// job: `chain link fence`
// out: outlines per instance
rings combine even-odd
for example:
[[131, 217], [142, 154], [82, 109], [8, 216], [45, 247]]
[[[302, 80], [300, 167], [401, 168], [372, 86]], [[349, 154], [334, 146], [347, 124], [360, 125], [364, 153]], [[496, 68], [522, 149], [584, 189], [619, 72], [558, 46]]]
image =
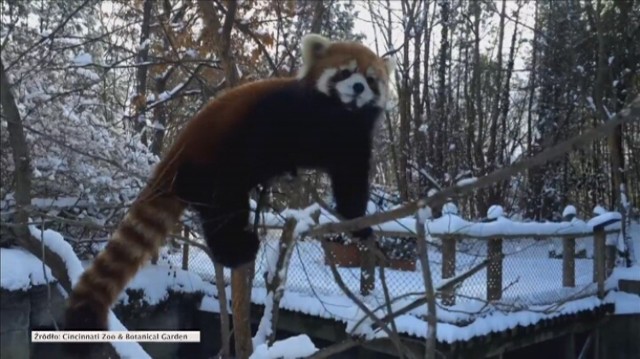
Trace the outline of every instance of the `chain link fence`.
[[[439, 320], [459, 322], [497, 308], [507, 311], [526, 309], [537, 309], [544, 310], [550, 306], [586, 295], [593, 295], [596, 288], [594, 270], [594, 238], [579, 238], [575, 240], [574, 287], [563, 286], [562, 238], [547, 237], [536, 239], [529, 238], [497, 240], [503, 255], [498, 269], [489, 264], [481, 268], [455, 286], [450, 295], [441, 295], [437, 298]], [[365, 299], [372, 303], [385, 304], [385, 286], [392, 301], [401, 302], [425, 295], [425, 286], [421, 266], [417, 258], [415, 238], [392, 238], [383, 236], [378, 242], [382, 251], [395, 258], [384, 268], [376, 267], [375, 290]], [[345, 296], [335, 280], [326, 255], [319, 240], [311, 238], [304, 238], [295, 242], [287, 276], [286, 291], [301, 297], [326, 303], [344, 302]], [[428, 258], [435, 288], [474, 269], [488, 259], [492, 240], [468, 238], [454, 238], [454, 259], [444, 257], [448, 239], [428, 237]], [[357, 250], [342, 243], [330, 242], [335, 260], [351, 266], [338, 266], [338, 271], [349, 290], [358, 295], [360, 290], [361, 271], [357, 261]], [[275, 229], [270, 229], [262, 233], [262, 241], [255, 265], [254, 288], [266, 288], [265, 278], [268, 253], [277, 249], [282, 231]], [[201, 250], [192, 246], [188, 249], [188, 270], [197, 273], [206, 281], [214, 282], [214, 267], [208, 255]], [[169, 256], [172, 263], [180, 265], [186, 251], [178, 250]], [[410, 312], [415, 315], [426, 315], [425, 306]], [[225, 281], [229, 283], [230, 271], [225, 268]], [[502, 280], [495, 284], [497, 272]], [[498, 287], [498, 295], [490, 293]], [[381, 269], [384, 269], [384, 282], [382, 276]]]

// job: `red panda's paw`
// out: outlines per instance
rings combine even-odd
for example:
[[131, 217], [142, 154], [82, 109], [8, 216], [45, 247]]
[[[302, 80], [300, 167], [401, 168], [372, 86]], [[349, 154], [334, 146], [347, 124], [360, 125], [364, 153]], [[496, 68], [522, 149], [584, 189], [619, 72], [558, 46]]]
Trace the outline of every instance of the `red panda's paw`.
[[352, 231], [352, 236], [358, 239], [363, 240], [368, 239], [373, 233], [373, 232], [372, 228], [368, 227], [363, 229], [357, 230], [353, 232]]
[[209, 241], [210, 248], [215, 261], [220, 264], [228, 268], [235, 268], [255, 260], [260, 244], [258, 236], [254, 232], [248, 231], [242, 231], [238, 233], [231, 235], [227, 238], [219, 238]]
[[[65, 321], [63, 326], [63, 330], [68, 331], [103, 331], [107, 330], [106, 313], [93, 303], [89, 302], [73, 305], [68, 307], [65, 314]], [[100, 348], [102, 343], [96, 342], [64, 342], [63, 349], [68, 358], [83, 358], [90, 357], [90, 354], [96, 352]]]

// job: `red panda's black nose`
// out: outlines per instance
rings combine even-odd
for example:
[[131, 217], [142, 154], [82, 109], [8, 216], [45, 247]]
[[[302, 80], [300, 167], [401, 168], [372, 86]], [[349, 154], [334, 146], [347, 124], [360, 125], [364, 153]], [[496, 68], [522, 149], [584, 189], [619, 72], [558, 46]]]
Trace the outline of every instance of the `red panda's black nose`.
[[353, 89], [356, 95], [357, 94], [361, 94], [364, 90], [365, 88], [363, 84], [359, 82], [353, 85]]

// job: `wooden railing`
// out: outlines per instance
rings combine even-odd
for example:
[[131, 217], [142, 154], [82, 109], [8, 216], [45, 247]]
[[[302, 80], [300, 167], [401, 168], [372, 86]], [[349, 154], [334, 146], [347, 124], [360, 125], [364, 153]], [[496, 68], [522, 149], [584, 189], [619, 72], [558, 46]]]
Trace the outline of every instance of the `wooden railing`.
[[[440, 238], [442, 255], [441, 280], [447, 280], [456, 277], [456, 261], [457, 243], [464, 238], [487, 242], [486, 301], [496, 301], [502, 299], [503, 287], [503, 243], [508, 240], [529, 239], [549, 240], [562, 239], [562, 267], [561, 286], [576, 287], [575, 258], [576, 239], [594, 238], [593, 265], [593, 282], [597, 284], [597, 295], [602, 298], [605, 293], [605, 280], [611, 273], [615, 264], [617, 250], [615, 244], [607, 246], [606, 239], [608, 235], [620, 233], [620, 215], [616, 212], [609, 212], [596, 216], [585, 222], [575, 218], [575, 212], [562, 222], [517, 222], [508, 220], [502, 216], [502, 209], [498, 206], [492, 206], [485, 222], [467, 222], [456, 213], [446, 212], [442, 217], [425, 222], [426, 232], [431, 238]], [[404, 218], [393, 222], [383, 223], [373, 229], [377, 236], [408, 238], [415, 238], [415, 220], [411, 218]], [[261, 216], [260, 224], [264, 229], [281, 229], [285, 218], [278, 214], [266, 213]], [[362, 283], [361, 288], [371, 288], [375, 275], [375, 261], [362, 261], [370, 263], [363, 267], [361, 281], [367, 280], [367, 284]], [[441, 293], [443, 305], [455, 305], [454, 288], [448, 288]], [[318, 223], [337, 220], [325, 211], [313, 219]], [[185, 244], [183, 256], [188, 258], [189, 246]], [[183, 269], [188, 269], [188, 260], [183, 260]]]

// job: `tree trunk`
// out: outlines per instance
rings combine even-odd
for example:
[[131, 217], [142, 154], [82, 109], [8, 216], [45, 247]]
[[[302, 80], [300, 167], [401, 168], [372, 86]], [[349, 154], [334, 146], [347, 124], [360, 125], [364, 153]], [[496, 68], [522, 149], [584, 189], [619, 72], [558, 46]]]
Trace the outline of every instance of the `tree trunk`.
[[15, 170], [14, 175], [14, 183], [16, 207], [16, 214], [13, 221], [16, 225], [13, 230], [19, 245], [26, 249], [51, 269], [52, 273], [65, 291], [70, 292], [72, 288], [72, 284], [67, 272], [67, 268], [64, 261], [54, 252], [42, 244], [42, 239], [34, 238], [31, 234], [28, 227], [29, 217], [29, 208], [31, 204], [31, 173], [30, 154], [20, 114], [11, 90], [11, 84], [2, 61], [0, 59], [0, 87], [2, 111], [7, 121], [7, 127], [9, 134], [9, 138]]
[[24, 131], [20, 114], [11, 90], [11, 84], [5, 71], [4, 65], [0, 59], [1, 83], [0, 82], [1, 91], [1, 102], [4, 115], [7, 120], [7, 127], [9, 134], [9, 138], [15, 170], [14, 175], [15, 199], [17, 208], [14, 222], [18, 224], [14, 231], [20, 243], [28, 240], [30, 236], [27, 224], [29, 220], [28, 208], [31, 204], [31, 167], [29, 150]]
[[[134, 104], [137, 115], [134, 119], [134, 128], [138, 133], [144, 130], [145, 124], [144, 120], [145, 116], [147, 99], [147, 85], [148, 65], [141, 65], [137, 68], [136, 77], [136, 97]], [[144, 0], [143, 7], [143, 16], [142, 18], [140, 43], [141, 47], [137, 59], [138, 63], [143, 64], [148, 61], [150, 42], [150, 30], [151, 12], [153, 4], [153, 0]], [[141, 139], [144, 144], [148, 144], [148, 137], [144, 132], [141, 137]]]
[[[498, 123], [500, 112], [500, 97], [502, 93], [503, 80], [502, 79], [502, 69], [503, 65], [502, 52], [504, 38], [504, 34], [506, 11], [506, 0], [503, 0], [500, 19], [497, 54], [497, 66], [494, 83], [496, 87], [495, 96], [492, 104], [489, 133], [489, 144], [486, 155], [487, 157], [487, 165], [486, 172], [491, 172], [497, 168], [500, 156], [497, 144], [498, 140]], [[497, 187], [488, 191], [489, 195], [486, 202], [481, 203], [480, 213], [485, 213], [489, 206], [499, 202], [500, 192]]]
[[444, 130], [448, 115], [447, 110], [447, 95], [446, 82], [447, 64], [449, 45], [449, 36], [448, 32], [449, 28], [449, 11], [450, 3], [444, 0], [441, 4], [441, 9], [440, 13], [442, 25], [440, 51], [439, 50], [438, 77], [436, 107], [437, 129], [434, 129], [436, 138], [434, 140], [435, 149], [434, 150], [434, 176], [444, 184], [445, 173], [447, 172], [445, 166], [445, 159], [444, 154], [447, 150], [445, 147], [445, 135]]

